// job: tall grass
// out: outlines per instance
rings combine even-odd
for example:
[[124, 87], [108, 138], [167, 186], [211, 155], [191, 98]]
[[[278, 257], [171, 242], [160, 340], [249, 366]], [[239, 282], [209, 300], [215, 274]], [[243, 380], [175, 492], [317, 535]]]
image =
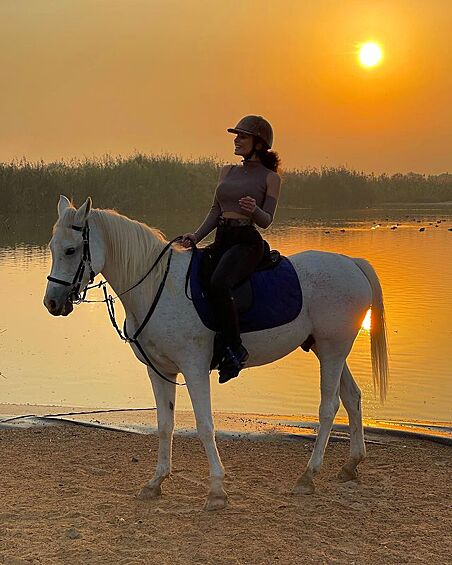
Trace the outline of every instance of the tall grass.
[[119, 208], [127, 213], [155, 206], [161, 209], [195, 207], [210, 200], [212, 189], [215, 185], [220, 164], [212, 159], [184, 161], [173, 155], [146, 156], [138, 154], [127, 158], [106, 156], [100, 159], [73, 160], [46, 164], [42, 162], [32, 163], [25, 160], [0, 164], [0, 214], [13, 215], [19, 212], [36, 211], [49, 204], [56, 204], [59, 194], [65, 194], [79, 203], [89, 195], [93, 197], [95, 207]]
[[[93, 198], [95, 206], [117, 208], [126, 213], [132, 214], [144, 210], [196, 210], [208, 208], [215, 188], [221, 163], [213, 158], [203, 158], [196, 160], [185, 160], [173, 155], [150, 155], [136, 154], [129, 157], [114, 157], [108, 156], [98, 159], [77, 160], [48, 163], [22, 160], [9, 163], [0, 163], [0, 215], [12, 217], [18, 214], [36, 213], [56, 204], [59, 194], [65, 194], [80, 203], [90, 194]], [[361, 208], [378, 204], [393, 202], [407, 203], [452, 201], [452, 174], [426, 176], [418, 174], [374, 175], [339, 167], [301, 170], [288, 170], [283, 173], [284, 180], [280, 206], [323, 208]]]

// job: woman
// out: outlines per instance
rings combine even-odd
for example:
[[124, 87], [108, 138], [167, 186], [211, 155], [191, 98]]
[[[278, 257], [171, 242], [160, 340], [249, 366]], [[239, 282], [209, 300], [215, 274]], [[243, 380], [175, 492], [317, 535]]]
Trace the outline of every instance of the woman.
[[213, 229], [217, 228], [214, 244], [210, 248], [210, 268], [212, 272], [210, 279], [209, 295], [220, 330], [221, 337], [225, 352], [224, 356], [219, 365], [220, 377], [219, 382], [223, 383], [237, 376], [248, 357], [248, 353], [241, 341], [238, 317], [232, 294], [232, 289], [252, 274], [263, 258], [264, 254], [264, 241], [254, 225], [265, 229], [272, 223], [280, 192], [281, 179], [278, 173], [279, 158], [276, 152], [270, 150], [273, 140], [273, 132], [270, 123], [261, 116], [250, 115], [242, 118], [234, 128], [228, 128], [228, 132], [237, 134], [234, 140], [235, 148], [234, 154], [244, 157], [241, 165], [227, 165], [222, 167], [211, 210], [195, 233], [188, 233], [183, 235], [182, 246], [188, 247], [199, 242], [209, 234]]

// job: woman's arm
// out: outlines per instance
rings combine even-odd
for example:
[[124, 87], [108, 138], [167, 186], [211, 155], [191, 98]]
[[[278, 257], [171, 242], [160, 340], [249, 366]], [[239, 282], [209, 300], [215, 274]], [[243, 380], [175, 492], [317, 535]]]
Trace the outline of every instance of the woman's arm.
[[273, 172], [268, 174], [267, 179], [267, 190], [265, 199], [262, 208], [256, 206], [251, 215], [254, 222], [260, 227], [265, 229], [271, 225], [277, 205], [280, 193], [281, 183], [281, 178], [277, 173]]
[[[216, 196], [216, 190], [215, 193], [213, 203], [211, 208], [209, 212], [202, 223], [194, 233], [196, 239], [196, 243], [200, 242], [203, 239], [218, 225], [218, 222], [221, 215], [221, 209], [220, 205]], [[222, 167], [220, 173], [218, 183], [219, 184], [231, 169], [233, 165], [226, 165]]]
[[213, 203], [209, 212], [202, 223], [194, 233], [197, 243], [203, 239], [210, 233], [211, 233], [216, 226], [221, 215], [221, 208], [215, 195], [214, 198]]

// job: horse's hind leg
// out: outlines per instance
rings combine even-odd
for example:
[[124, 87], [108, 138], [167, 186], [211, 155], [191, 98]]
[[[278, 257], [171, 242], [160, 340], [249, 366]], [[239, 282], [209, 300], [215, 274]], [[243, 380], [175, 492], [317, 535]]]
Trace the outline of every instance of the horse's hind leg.
[[347, 463], [344, 465], [339, 473], [339, 478], [344, 481], [352, 480], [357, 478], [357, 465], [364, 460], [366, 454], [362, 421], [361, 398], [361, 392], [354, 379], [346, 362], [341, 375], [340, 388], [340, 396], [344, 406], [348, 414], [350, 435], [350, 457]]
[[[172, 444], [174, 425], [175, 391], [176, 385], [165, 381], [150, 368], [148, 368], [148, 373], [151, 380], [157, 407], [158, 432], [159, 436], [158, 463], [153, 478], [142, 488], [138, 496], [141, 500], [155, 498], [161, 495], [161, 484], [170, 474], [171, 470]], [[175, 381], [178, 375], [168, 375], [169, 379]]]
[[344, 354], [343, 347], [340, 347], [332, 341], [328, 340], [316, 341], [315, 352], [320, 361], [321, 385], [321, 400], [319, 412], [319, 419], [320, 423], [318, 433], [312, 454], [307, 466], [304, 472], [297, 482], [295, 489], [295, 494], [309, 494], [313, 493], [315, 489], [313, 479], [315, 474], [320, 470], [323, 460], [325, 450], [334, 419], [340, 404], [339, 395], [339, 389], [341, 376], [343, 369], [346, 356], [348, 352]]

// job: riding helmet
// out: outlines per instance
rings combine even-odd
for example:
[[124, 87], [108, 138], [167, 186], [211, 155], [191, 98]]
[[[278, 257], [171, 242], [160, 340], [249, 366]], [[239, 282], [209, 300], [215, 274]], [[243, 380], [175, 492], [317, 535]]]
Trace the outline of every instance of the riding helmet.
[[246, 133], [257, 137], [266, 144], [267, 148], [270, 149], [273, 143], [273, 132], [271, 124], [261, 116], [249, 115], [241, 119], [234, 128], [228, 128], [227, 131], [231, 133]]

